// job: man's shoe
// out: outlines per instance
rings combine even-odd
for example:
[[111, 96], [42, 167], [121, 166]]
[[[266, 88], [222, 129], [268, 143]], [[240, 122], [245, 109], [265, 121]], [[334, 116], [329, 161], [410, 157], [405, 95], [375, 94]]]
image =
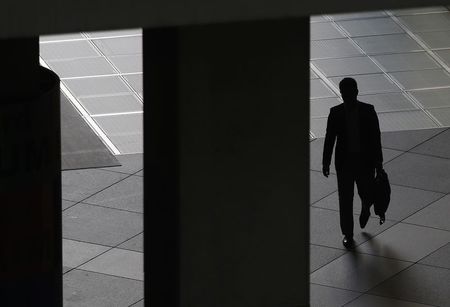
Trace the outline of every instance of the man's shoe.
[[370, 210], [369, 208], [365, 209], [363, 206], [363, 208], [360, 215], [359, 219], [360, 225], [360, 226], [363, 230], [367, 224], [368, 221], [370, 216]]
[[354, 242], [353, 237], [349, 236], [344, 236], [343, 241], [343, 243], [344, 247], [349, 248], [351, 248], [354, 244]]

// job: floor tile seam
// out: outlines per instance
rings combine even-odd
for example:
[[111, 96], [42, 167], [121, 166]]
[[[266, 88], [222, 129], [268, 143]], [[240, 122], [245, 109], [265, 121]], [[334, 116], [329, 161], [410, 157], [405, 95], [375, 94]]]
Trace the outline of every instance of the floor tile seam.
[[[83, 262], [77, 266], [67, 271], [66, 273], [75, 269], [80, 269], [80, 267], [95, 259], [108, 252], [115, 248], [120, 249], [121, 249], [119, 246], [124, 243], [134, 238], [144, 232], [142, 230], [140, 233], [136, 234], [131, 237], [126, 239], [127, 240], [122, 241], [117, 244], [113, 246], [106, 246], [104, 247], [109, 247], [108, 249], [91, 258], [90, 259]], [[142, 254], [144, 254], [143, 251]]]
[[323, 284], [316, 282], [310, 282], [312, 281], [308, 282], [313, 285], [321, 286], [335, 289], [340, 290], [348, 291], [351, 292], [364, 294], [365, 293], [357, 290], [348, 289], [335, 286], [332, 286]]
[[92, 242], [88, 241], [81, 240], [79, 239], [75, 239], [67, 237], [63, 237], [63, 239], [68, 240], [75, 241], [80, 243], [84, 243], [88, 244], [95, 245], [107, 248], [109, 249], [114, 247], [115, 246], [108, 245], [97, 243]]
[[406, 153], [418, 155], [423, 156], [437, 158], [448, 160], [450, 160], [450, 158], [448, 157], [441, 156], [437, 155], [422, 153], [420, 152], [411, 151], [407, 152], [404, 153]]
[[[437, 136], [445, 132], [450, 128], [446, 128], [442, 131], [441, 131], [434, 135], [419, 143], [414, 146], [406, 151], [404, 151], [400, 154], [384, 164], [383, 166], [384, 166], [401, 157], [407, 153], [413, 153], [410, 151], [425, 143]], [[440, 128], [442, 128], [441, 126]]]
[[344, 252], [347, 251], [343, 248], [337, 248], [332, 246], [322, 245], [324, 244], [311, 243], [311, 242], [308, 244], [320, 247], [330, 248], [338, 251], [342, 251]]
[[[372, 290], [379, 286], [383, 283], [388, 281], [399, 275], [399, 274], [416, 265], [425, 265], [420, 263], [420, 261], [421, 261], [429, 256], [448, 243], [447, 243], [437, 249], [427, 254], [423, 257], [414, 262], [410, 265], [401, 270], [388, 278], [378, 283], [371, 288], [366, 291], [366, 293], [367, 293]], [[424, 303], [418, 302], [416, 302], [422, 304]], [[450, 269], [448, 269], [446, 270], [450, 270]]]
[[87, 199], [102, 192], [107, 189], [108, 189], [113, 186], [131, 177], [133, 175], [128, 175], [123, 178], [101, 189], [86, 197], [81, 199], [79, 202], [83, 202]]
[[[448, 271], [450, 271], [450, 268], [441, 266], [428, 264], [426, 263], [419, 262], [417, 263], [416, 264], [416, 265], [420, 265], [434, 268], [438, 269], [442, 269]], [[442, 247], [438, 249], [438, 250], [442, 248]], [[437, 250], [433, 252], [433, 253], [437, 251]], [[431, 254], [427, 256], [427, 257], [431, 255]], [[421, 262], [423, 260], [422, 258]]]
[[128, 306], [128, 307], [132, 307], [136, 304], [142, 301], [143, 303], [144, 299], [144, 298], [141, 299], [135, 302]]
[[[400, 222], [404, 224], [411, 225], [421, 227], [427, 228], [430, 229], [437, 230], [449, 233], [450, 235], [450, 230], [446, 229], [424, 225], [414, 223], [403, 221]], [[450, 241], [448, 242], [446, 243], [450, 243]]]
[[67, 201], [74, 202], [74, 204], [62, 210], [62, 212], [64, 212], [70, 208], [78, 204], [95, 195], [107, 189], [124, 180], [132, 176], [133, 175], [122, 174], [124, 175], [128, 175], [123, 178], [103, 188], [89, 196], [81, 199], [82, 200], [68, 200], [64, 199]]
[[310, 206], [312, 206], [316, 203], [324, 199], [338, 191], [336, 188], [335, 190], [334, 190], [330, 193], [321, 198], [316, 201], [312, 203], [310, 203]]
[[76, 270], [88, 272], [92, 273], [105, 275], [118, 278], [121, 278], [133, 281], [137, 281], [143, 283], [144, 283], [144, 280], [141, 280], [128, 277], [117, 275], [111, 274], [89, 270], [78, 268], [76, 268]]
[[131, 213], [135, 213], [143, 215], [143, 212], [134, 211], [130, 210], [124, 209], [119, 208], [111, 207], [104, 205], [88, 203], [83, 201], [81, 201], [77, 204], [82, 204], [87, 205], [99, 207], [109, 209], [120, 211]]
[[422, 191], [425, 192], [435, 193], [439, 194], [443, 194], [447, 195], [449, 193], [447, 192], [432, 190], [430, 190], [423, 188], [418, 187], [404, 184], [396, 183], [394, 183], [390, 182], [391, 187], [393, 185], [395, 186], [409, 188]]
[[[322, 207], [311, 205], [311, 207], [312, 207], [325, 210], [336, 212], [339, 212], [339, 210], [335, 209]], [[387, 219], [386, 217], [386, 221], [390, 221], [394, 223], [397, 222], [402, 222], [399, 220]], [[378, 218], [371, 215], [371, 216], [368, 217], [371, 219], [377, 219], [378, 221]], [[359, 214], [357, 213], [353, 213], [354, 216], [359, 216]]]
[[[368, 293], [368, 291], [367, 291], [356, 298], [342, 305], [342, 307], [347, 306], [351, 303], [355, 301], [365, 295], [375, 296], [383, 298], [392, 299], [410, 303], [421, 304], [425, 304], [423, 303], [409, 300], [401, 299], [394, 297], [385, 296], [378, 294]], [[426, 304], [427, 306], [438, 307], [440, 306], [438, 306], [427, 303]]]

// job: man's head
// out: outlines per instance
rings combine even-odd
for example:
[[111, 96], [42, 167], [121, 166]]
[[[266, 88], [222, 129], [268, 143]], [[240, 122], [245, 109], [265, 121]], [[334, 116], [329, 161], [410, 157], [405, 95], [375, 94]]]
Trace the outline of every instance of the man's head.
[[339, 84], [339, 88], [344, 102], [351, 102], [356, 101], [357, 96], [359, 92], [357, 86], [357, 82], [352, 78], [347, 77], [347, 78], [342, 79]]

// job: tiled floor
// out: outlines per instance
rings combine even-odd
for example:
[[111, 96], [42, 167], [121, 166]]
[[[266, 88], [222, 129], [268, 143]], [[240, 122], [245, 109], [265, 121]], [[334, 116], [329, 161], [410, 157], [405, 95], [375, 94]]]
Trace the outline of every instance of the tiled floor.
[[123, 166], [100, 169], [89, 169], [63, 172], [63, 226], [64, 306], [71, 307], [108, 307], [143, 306], [143, 199], [142, 154], [116, 156]]
[[385, 159], [389, 149], [396, 153], [386, 160], [384, 167], [390, 177], [392, 190], [390, 206], [388, 210], [386, 223], [380, 227], [372, 209], [372, 216], [364, 231], [359, 229], [358, 217], [361, 207], [359, 198], [355, 196], [354, 206], [355, 218], [355, 249], [348, 251], [342, 245], [338, 211], [336, 177], [332, 175], [327, 179], [322, 175], [319, 168], [324, 139], [318, 139], [311, 142], [311, 250], [311, 306], [441, 306], [450, 306], [450, 152], [450, 128], [425, 130], [390, 132], [381, 134]]

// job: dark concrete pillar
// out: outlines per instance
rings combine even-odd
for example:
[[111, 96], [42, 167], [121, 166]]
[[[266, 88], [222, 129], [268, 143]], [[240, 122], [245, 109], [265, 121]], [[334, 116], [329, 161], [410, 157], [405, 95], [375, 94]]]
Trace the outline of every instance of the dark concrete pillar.
[[62, 240], [61, 217], [61, 192], [59, 78], [52, 72], [39, 66], [39, 39], [35, 38], [0, 40], [0, 54], [3, 60], [3, 68], [0, 77], [0, 180], [0, 201], [1, 205], [0, 222], [1, 243], [0, 256], [0, 306], [62, 306]]
[[144, 202], [145, 292], [146, 306], [246, 307], [281, 306], [308, 306], [309, 292], [309, 18], [235, 23], [148, 30], [144, 31], [144, 93], [145, 97], [144, 134], [145, 141], [144, 164], [146, 173]]

